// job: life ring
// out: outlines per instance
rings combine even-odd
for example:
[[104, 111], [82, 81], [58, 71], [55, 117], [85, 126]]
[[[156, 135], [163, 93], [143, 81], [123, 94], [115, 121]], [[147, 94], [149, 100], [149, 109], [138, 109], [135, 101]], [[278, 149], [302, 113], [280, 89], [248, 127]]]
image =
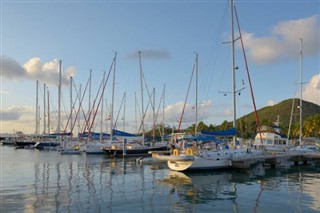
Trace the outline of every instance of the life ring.
[[180, 155], [179, 154], [179, 150], [178, 149], [174, 149], [173, 151], [173, 155], [176, 156]]
[[186, 151], [186, 155], [192, 156], [193, 154], [193, 152], [191, 148], [187, 148]]

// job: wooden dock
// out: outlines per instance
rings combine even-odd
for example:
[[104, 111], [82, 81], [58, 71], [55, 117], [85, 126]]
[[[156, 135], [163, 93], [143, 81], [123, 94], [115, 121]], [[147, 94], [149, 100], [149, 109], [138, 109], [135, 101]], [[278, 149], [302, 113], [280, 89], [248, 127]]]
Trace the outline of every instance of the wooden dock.
[[242, 157], [237, 157], [233, 158], [231, 162], [231, 166], [234, 168], [241, 169], [246, 169], [251, 167], [259, 163], [261, 163], [269, 165], [273, 168], [277, 168], [283, 166], [292, 165], [307, 164], [311, 162], [320, 161], [320, 153], [279, 153], [277, 154], [268, 154], [256, 156]]

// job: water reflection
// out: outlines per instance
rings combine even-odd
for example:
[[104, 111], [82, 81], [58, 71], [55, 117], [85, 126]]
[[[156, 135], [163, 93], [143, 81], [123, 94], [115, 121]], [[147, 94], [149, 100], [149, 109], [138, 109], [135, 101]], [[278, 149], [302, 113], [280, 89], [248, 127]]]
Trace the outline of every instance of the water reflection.
[[320, 171], [319, 167], [301, 166], [288, 169], [266, 169], [260, 165], [248, 171], [231, 171], [187, 173], [172, 172], [163, 165], [137, 165], [134, 159], [112, 159], [102, 156], [80, 155], [74, 156], [60, 155], [56, 152], [6, 149], [3, 156], [2, 170], [1, 207], [0, 212], [126, 212], [130, 211], [141, 212], [209, 212], [213, 211], [218, 212], [269, 212], [275, 209], [279, 212], [320, 212]]
[[[137, 165], [134, 159], [111, 159], [103, 157], [99, 157], [83, 156], [79, 157], [71, 156], [68, 157], [64, 156], [53, 162], [47, 161], [43, 163], [39, 162], [34, 163], [32, 168], [29, 169], [30, 176], [25, 176], [25, 179], [32, 180], [33, 185], [24, 192], [17, 189], [15, 193], [25, 197], [19, 201], [20, 207], [16, 206], [12, 210], [31, 212], [116, 212], [134, 209], [140, 212], [158, 212], [159, 206], [159, 199], [162, 195], [157, 184], [157, 179], [164, 176], [165, 170], [159, 170], [152, 166], [146, 167]], [[4, 204], [3, 209], [8, 210], [8, 206]], [[168, 208], [164, 206], [163, 212], [167, 212]], [[6, 199], [8, 195], [4, 194]], [[25, 184], [24, 188], [28, 188]]]
[[261, 164], [251, 170], [209, 172], [185, 173], [169, 171], [166, 178], [158, 180], [159, 185], [164, 185], [170, 188], [170, 197], [178, 196], [179, 200], [175, 203], [174, 207], [177, 212], [192, 212], [200, 206], [203, 210], [213, 208], [218, 211], [227, 212], [270, 212], [275, 208], [281, 212], [319, 212], [320, 208], [320, 196], [319, 191], [320, 187], [310, 183], [319, 182], [320, 175], [316, 168], [310, 167], [294, 167], [291, 169], [271, 169], [265, 170]]
[[[110, 213], [112, 210], [112, 203], [114, 189], [113, 185], [117, 185], [117, 190], [126, 184], [124, 176], [127, 172], [125, 158], [122, 162], [115, 159], [109, 160], [99, 157], [101, 158], [87, 158], [85, 162], [79, 161], [68, 161], [65, 163], [36, 163], [34, 166], [34, 188], [35, 200], [25, 200], [25, 205], [24, 209], [28, 209], [28, 211], [32, 212], [40, 210], [43, 211], [52, 211], [53, 208], [58, 212], [104, 212], [105, 201], [109, 200], [108, 208]], [[121, 175], [121, 179], [117, 178]]]
[[184, 173], [173, 171], [169, 171], [168, 177], [158, 181], [159, 183], [171, 187], [170, 194], [173, 195], [177, 195], [180, 201], [176, 203], [175, 207], [177, 211], [189, 212], [194, 209], [196, 205], [203, 204], [214, 206], [217, 206], [214, 203], [215, 200], [228, 200], [234, 203], [236, 196], [233, 185], [229, 181], [231, 178], [231, 173], [216, 172], [214, 173], [207, 172], [195, 173]]

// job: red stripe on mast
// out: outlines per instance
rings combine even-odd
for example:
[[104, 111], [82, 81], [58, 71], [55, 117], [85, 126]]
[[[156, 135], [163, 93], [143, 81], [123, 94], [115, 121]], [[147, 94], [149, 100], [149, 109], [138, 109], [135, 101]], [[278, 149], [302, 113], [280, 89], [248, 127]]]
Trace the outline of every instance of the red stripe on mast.
[[250, 90], [253, 104], [254, 108], [255, 115], [257, 124], [257, 127], [259, 132], [261, 143], [263, 144], [261, 132], [260, 125], [260, 123], [256, 107], [253, 91], [249, 70], [249, 69], [245, 52], [244, 47], [241, 31], [239, 22], [237, 12], [236, 7], [234, 4], [234, 9], [236, 17], [238, 29], [239, 31], [240, 38], [243, 54], [245, 62], [247, 75], [250, 87]]

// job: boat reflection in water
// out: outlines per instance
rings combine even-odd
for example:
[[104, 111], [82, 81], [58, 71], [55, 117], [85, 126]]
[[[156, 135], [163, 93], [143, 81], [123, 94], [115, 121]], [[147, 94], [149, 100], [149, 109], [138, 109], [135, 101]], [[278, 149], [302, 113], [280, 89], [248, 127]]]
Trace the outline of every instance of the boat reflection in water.
[[0, 147], [3, 160], [8, 163], [3, 165], [2, 170], [1, 177], [3, 181], [1, 189], [1, 208], [0, 212], [125, 212], [132, 208], [138, 212], [156, 212], [159, 206], [164, 206], [164, 212], [168, 212], [168, 205], [165, 205], [165, 201], [159, 202], [163, 194], [158, 189], [156, 185], [156, 180], [163, 176], [166, 170], [151, 166], [146, 167], [138, 165], [134, 159], [118, 158], [109, 158], [100, 155], [61, 155], [55, 151], [47, 151], [16, 149], [11, 149], [8, 147]]
[[[179, 212], [183, 212], [189, 209], [194, 209], [195, 211], [197, 205], [205, 204], [206, 205], [211, 206], [215, 200], [231, 200], [235, 199], [235, 195], [234, 191], [229, 188], [231, 186], [228, 181], [232, 178], [230, 173], [210, 173], [206, 172], [196, 173], [190, 173], [186, 174], [181, 172], [173, 171], [169, 171], [168, 178], [163, 179], [158, 181], [159, 183], [170, 187], [171, 189], [170, 194], [174, 194], [178, 196], [180, 200], [174, 204], [174, 208]], [[216, 205], [213, 210], [218, 210]]]
[[183, 173], [170, 171], [164, 164], [150, 165], [138, 165], [134, 159], [120, 158], [109, 158], [99, 155], [61, 155], [55, 151], [46, 151], [19, 149], [6, 146], [0, 146], [3, 162], [1, 176], [2, 180], [1, 191], [1, 212], [127, 212], [131, 211], [140, 212], [268, 212], [276, 210], [280, 212], [306, 212], [320, 212], [320, 171], [319, 166], [299, 166], [288, 169], [265, 169], [261, 166], [248, 171], [226, 171]]
[[[29, 197], [26, 201], [34, 203], [28, 207], [35, 211], [39, 210], [51, 212], [54, 208], [54, 212], [118, 212], [116, 208], [122, 208], [119, 202], [121, 201], [120, 197], [130, 197], [131, 190], [125, 190], [127, 180], [124, 178], [127, 173], [127, 168], [132, 169], [131, 166], [135, 166], [135, 163], [133, 162], [127, 164], [126, 159], [107, 159], [96, 156], [87, 156], [86, 160], [73, 162], [71, 160], [66, 164], [61, 162], [57, 164], [52, 165], [48, 163], [35, 165], [35, 200], [32, 202], [33, 197]], [[67, 156], [76, 158], [77, 156]], [[129, 195], [125, 195], [128, 191]]]
[[199, 208], [203, 211], [209, 211], [213, 209], [217, 212], [271, 212], [275, 210], [278, 212], [298, 212], [313, 212], [320, 212], [320, 187], [310, 183], [314, 181], [320, 183], [319, 179], [315, 180], [314, 177], [320, 177], [319, 168], [316, 173], [313, 168], [301, 166], [290, 169], [267, 169], [266, 171], [262, 165], [258, 165], [250, 171], [232, 171], [185, 173], [174, 171], [169, 171], [168, 177], [157, 181], [160, 185], [164, 185], [170, 188], [170, 196], [179, 198], [179, 202], [176, 202], [174, 208], [179, 212], [198, 212]]

